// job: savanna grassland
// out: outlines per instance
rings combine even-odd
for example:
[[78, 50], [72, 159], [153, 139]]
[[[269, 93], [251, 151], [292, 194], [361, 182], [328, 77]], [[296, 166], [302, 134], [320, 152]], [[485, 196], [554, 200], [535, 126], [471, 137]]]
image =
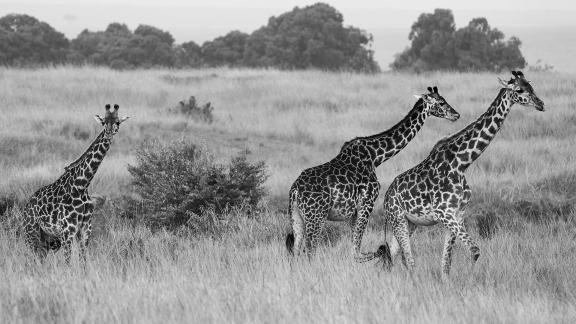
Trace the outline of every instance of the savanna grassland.
[[[330, 224], [325, 242], [313, 258], [288, 261], [283, 242], [290, 223], [285, 212], [288, 188], [301, 171], [336, 156], [342, 143], [350, 138], [382, 132], [400, 120], [414, 104], [413, 94], [424, 92], [427, 86], [437, 85], [448, 102], [462, 115], [455, 123], [430, 117], [419, 134], [404, 151], [380, 167], [377, 172], [384, 191], [395, 176], [422, 160], [437, 140], [459, 130], [485, 111], [500, 89], [495, 74], [439, 73], [416, 75], [394, 74], [363, 75], [339, 73], [215, 69], [186, 71], [158, 70], [121, 72], [105, 69], [64, 67], [39, 70], [0, 69], [0, 199], [17, 201], [0, 219], [0, 323], [97, 323], [236, 322], [242, 323], [455, 322], [511, 323], [574, 322], [576, 318], [576, 149], [576, 74], [525, 72], [546, 107], [545, 113], [515, 105], [496, 139], [467, 173], [473, 192], [467, 225], [480, 244], [481, 256], [475, 267], [470, 267], [467, 251], [457, 242], [450, 280], [441, 279], [440, 260], [444, 234], [440, 227], [418, 229], [412, 240], [417, 266], [411, 274], [399, 263], [388, 273], [371, 263], [355, 264], [352, 259], [349, 232], [344, 224]], [[267, 200], [258, 212], [232, 211], [214, 224], [226, 229], [209, 235], [192, 235], [186, 232], [153, 231], [138, 222], [122, 218], [116, 204], [131, 182], [126, 165], [134, 163], [134, 147], [151, 138], [167, 141], [182, 139], [204, 144], [221, 162], [246, 149], [251, 160], [264, 160], [269, 172]], [[91, 193], [107, 198], [94, 215], [94, 230], [87, 263], [84, 267], [75, 259], [66, 265], [60, 252], [51, 255], [41, 264], [25, 246], [18, 230], [19, 208], [36, 189], [56, 179], [66, 165], [78, 157], [101, 129], [91, 116], [103, 113], [105, 103], [120, 104], [120, 115], [128, 115], [90, 188]], [[211, 101], [215, 108], [213, 124], [197, 122], [169, 112], [169, 108], [193, 95], [201, 102]], [[372, 252], [384, 239], [380, 200], [374, 212], [362, 246]]]

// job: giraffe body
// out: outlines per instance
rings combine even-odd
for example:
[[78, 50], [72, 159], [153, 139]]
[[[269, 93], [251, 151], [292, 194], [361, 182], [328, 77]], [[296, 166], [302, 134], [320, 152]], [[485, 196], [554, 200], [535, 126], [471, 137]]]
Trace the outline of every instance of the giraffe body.
[[327, 163], [304, 170], [292, 185], [289, 194], [289, 213], [291, 217], [294, 234], [289, 234], [286, 243], [289, 251], [298, 254], [304, 249], [310, 253], [318, 245], [326, 220], [337, 221], [347, 221], [352, 229], [352, 239], [356, 261], [362, 260], [363, 255], [360, 251], [361, 240], [379, 192], [380, 186], [375, 171], [378, 166], [402, 150], [420, 129], [429, 114], [455, 121], [460, 116], [438, 93], [437, 88], [428, 88], [429, 94], [423, 95], [405, 118], [389, 130], [373, 136], [356, 138], [344, 144], [337, 156]]
[[111, 144], [111, 140], [118, 130], [119, 124], [128, 118], [119, 119], [117, 114], [118, 104], [114, 106], [114, 111], [110, 111], [110, 105], [107, 105], [105, 118], [96, 116], [98, 121], [103, 125], [104, 129], [81, 157], [65, 168], [65, 172], [53, 183], [41, 188], [33, 194], [24, 209], [24, 229], [28, 243], [40, 257], [44, 257], [49, 250], [57, 250], [64, 246], [66, 250], [66, 256], [69, 260], [71, 244], [75, 241], [79, 242], [82, 256], [85, 257], [85, 252], [91, 232], [91, 218], [94, 208], [87, 189]]
[[486, 112], [475, 121], [459, 132], [438, 142], [424, 161], [395, 178], [387, 190], [384, 200], [384, 215], [391, 224], [394, 235], [391, 249], [392, 257], [402, 249], [404, 263], [411, 268], [415, 264], [410, 245], [410, 238], [417, 226], [431, 226], [440, 223], [448, 230], [445, 239], [442, 263], [443, 273], [447, 275], [451, 268], [452, 251], [456, 238], [459, 238], [470, 251], [473, 264], [480, 255], [478, 246], [468, 233], [464, 225], [464, 213], [471, 196], [471, 190], [466, 180], [465, 172], [487, 147], [501, 127], [513, 104], [531, 105], [540, 110], [544, 110], [544, 104], [535, 94], [521, 72], [513, 72], [515, 78], [506, 83]]

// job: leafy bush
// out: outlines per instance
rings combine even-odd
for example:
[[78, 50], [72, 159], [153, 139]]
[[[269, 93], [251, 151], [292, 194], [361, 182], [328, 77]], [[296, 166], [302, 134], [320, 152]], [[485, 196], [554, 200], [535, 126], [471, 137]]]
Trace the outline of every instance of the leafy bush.
[[132, 217], [142, 216], [147, 223], [153, 226], [175, 228], [184, 225], [194, 228], [206, 228], [199, 223], [211, 221], [204, 217], [205, 211], [209, 210], [210, 217], [219, 216], [230, 208], [243, 207], [256, 207], [266, 193], [263, 185], [267, 177], [265, 164], [263, 162], [253, 163], [249, 162], [245, 152], [238, 155], [226, 166], [216, 163], [213, 157], [205, 148], [182, 141], [174, 142], [166, 145], [156, 141], [143, 143], [136, 151], [136, 166], [129, 165], [128, 170], [132, 176], [132, 186], [136, 195], [128, 199], [125, 216]]
[[178, 106], [169, 109], [171, 111], [177, 113], [183, 114], [195, 120], [204, 122], [209, 123], [213, 123], [213, 116], [212, 114], [213, 108], [210, 102], [200, 106], [198, 105], [195, 97], [191, 96], [188, 101], [189, 102], [180, 101]]
[[3, 215], [10, 209], [15, 206], [16, 199], [15, 195], [12, 194], [8, 195], [1, 194], [0, 197], [0, 215]]

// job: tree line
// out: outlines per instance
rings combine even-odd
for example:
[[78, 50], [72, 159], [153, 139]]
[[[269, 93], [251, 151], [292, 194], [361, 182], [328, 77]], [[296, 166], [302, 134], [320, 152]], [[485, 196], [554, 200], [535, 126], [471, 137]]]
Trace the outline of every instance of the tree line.
[[499, 71], [509, 69], [522, 68], [526, 67], [526, 62], [520, 50], [521, 41], [515, 37], [505, 40], [504, 33], [495, 28], [491, 28], [486, 18], [473, 18], [468, 25], [456, 30], [453, 14], [449, 9], [437, 9], [432, 13], [421, 14], [416, 22], [412, 25], [409, 37], [412, 45], [397, 55], [391, 67], [396, 70], [427, 71], [431, 70], [486, 71]]
[[[304, 8], [295, 7], [292, 11], [268, 19], [268, 23], [250, 34], [239, 31], [233, 31], [200, 45], [192, 41], [177, 44], [170, 33], [153, 26], [139, 25], [133, 32], [123, 23], [110, 23], [104, 31], [82, 31], [76, 38], [69, 40], [61, 33], [48, 24], [28, 15], [10, 14], [0, 18], [0, 66], [39, 66], [59, 64], [87, 64], [122, 69], [161, 67], [188, 68], [226, 66], [233, 67], [270, 67], [282, 69], [301, 69], [342, 70], [372, 73], [380, 71], [371, 48], [373, 36], [365, 31], [352, 26], [344, 26], [342, 13], [327, 4], [318, 3]], [[514, 37], [506, 41], [502, 32], [491, 28], [485, 18], [476, 18], [466, 27], [456, 30], [451, 10], [437, 9], [433, 14], [422, 14], [413, 25], [409, 37], [412, 45], [397, 56], [391, 67], [395, 70], [425, 71], [430, 70], [485, 70], [496, 71], [504, 69], [523, 68], [526, 63], [520, 51], [520, 40]]]

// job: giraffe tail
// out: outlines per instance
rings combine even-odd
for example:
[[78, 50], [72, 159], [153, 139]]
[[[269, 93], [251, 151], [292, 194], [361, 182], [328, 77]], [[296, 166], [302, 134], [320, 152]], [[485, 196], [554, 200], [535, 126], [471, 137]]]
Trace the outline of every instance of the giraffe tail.
[[[294, 250], [295, 244], [297, 250], [301, 249], [300, 248], [300, 243], [303, 229], [303, 222], [296, 202], [297, 200], [298, 191], [294, 188], [291, 188], [289, 198], [288, 213], [291, 220], [292, 228], [292, 232], [288, 233], [286, 236], [285, 244], [289, 254], [294, 255], [295, 254]], [[302, 252], [300, 251], [296, 251], [296, 253]]]
[[294, 245], [295, 238], [293, 233], [292, 232], [288, 234], [287, 233], [286, 239], [286, 243], [285, 241], [286, 247], [290, 255], [293, 255], [294, 253], [293, 249]]
[[381, 262], [384, 269], [386, 270], [390, 270], [392, 266], [392, 262], [391, 251], [388, 243], [386, 241], [384, 244], [379, 247], [374, 256], [379, 259], [379, 262]]
[[387, 229], [388, 225], [390, 221], [390, 214], [385, 211], [384, 216], [385, 217], [384, 224], [384, 244], [381, 245], [375, 253], [375, 258], [379, 258], [379, 262], [382, 262], [383, 269], [390, 270], [393, 264], [391, 253], [391, 250], [389, 244], [386, 239]]

